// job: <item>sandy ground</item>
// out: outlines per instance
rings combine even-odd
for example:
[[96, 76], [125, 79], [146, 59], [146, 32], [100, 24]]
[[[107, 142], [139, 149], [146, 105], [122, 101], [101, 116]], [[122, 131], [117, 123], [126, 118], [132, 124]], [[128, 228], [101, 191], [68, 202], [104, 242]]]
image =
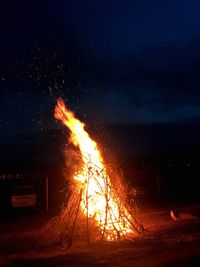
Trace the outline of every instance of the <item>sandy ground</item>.
[[27, 266], [40, 267], [51, 266], [55, 267], [76, 266], [133, 266], [137, 267], [154, 266], [170, 267], [181, 266], [200, 266], [200, 220], [195, 217], [179, 219], [178, 221], [173, 221], [169, 215], [169, 211], [165, 210], [156, 210], [146, 212], [141, 215], [144, 224], [148, 230], [144, 235], [138, 237], [133, 241], [127, 241], [92, 244], [88, 246], [75, 244], [69, 249], [57, 247], [38, 249], [36, 244], [27, 244], [24, 237], [30, 235], [42, 225], [47, 218], [40, 220], [34, 222], [33, 217], [26, 222], [20, 223], [20, 219], [16, 222], [4, 223], [1, 228], [0, 233], [0, 266], [27, 267]]

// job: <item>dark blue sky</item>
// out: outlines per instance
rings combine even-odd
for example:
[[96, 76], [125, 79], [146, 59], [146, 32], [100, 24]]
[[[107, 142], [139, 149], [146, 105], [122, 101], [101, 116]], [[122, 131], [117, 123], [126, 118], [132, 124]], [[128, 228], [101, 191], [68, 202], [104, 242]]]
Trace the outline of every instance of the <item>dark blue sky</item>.
[[18, 1], [14, 3], [7, 1], [1, 7], [0, 80], [0, 113], [1, 133], [8, 133], [41, 130], [53, 125], [53, 108], [56, 96], [61, 95], [68, 101], [69, 106], [73, 109], [83, 118], [90, 123], [161, 123], [200, 122], [200, 114], [200, 1], [119, 1], [114, 0], [106, 1], [41, 1], [35, 1]]

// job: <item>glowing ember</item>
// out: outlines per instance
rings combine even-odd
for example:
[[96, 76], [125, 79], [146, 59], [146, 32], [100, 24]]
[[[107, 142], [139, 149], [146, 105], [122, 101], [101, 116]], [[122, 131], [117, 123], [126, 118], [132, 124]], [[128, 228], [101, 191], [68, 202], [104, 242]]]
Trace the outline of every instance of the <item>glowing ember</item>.
[[116, 192], [111, 183], [111, 179], [108, 175], [104, 161], [96, 142], [91, 138], [84, 128], [84, 123], [78, 120], [73, 113], [65, 105], [63, 100], [59, 99], [55, 108], [55, 118], [61, 121], [64, 125], [68, 127], [70, 131], [70, 140], [75, 146], [79, 148], [82, 161], [79, 172], [73, 178], [75, 182], [76, 188], [81, 194], [81, 199], [80, 203], [81, 211], [87, 219], [93, 222], [93, 224], [97, 226], [100, 231], [100, 233], [105, 239], [110, 240], [118, 239], [134, 232], [133, 228], [132, 217]]

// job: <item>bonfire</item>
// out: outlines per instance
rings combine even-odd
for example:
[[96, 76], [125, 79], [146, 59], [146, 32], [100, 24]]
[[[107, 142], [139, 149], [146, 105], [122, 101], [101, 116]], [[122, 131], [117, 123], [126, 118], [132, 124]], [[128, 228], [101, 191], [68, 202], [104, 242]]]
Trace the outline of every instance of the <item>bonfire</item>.
[[86, 239], [87, 243], [99, 240], [114, 241], [124, 239], [132, 239], [134, 236], [143, 232], [143, 227], [136, 215], [128, 204], [126, 188], [120, 173], [110, 165], [106, 164], [97, 143], [93, 140], [85, 129], [84, 123], [77, 119], [73, 112], [68, 109], [62, 99], [58, 99], [55, 109], [54, 117], [69, 129], [70, 133], [69, 141], [76, 147], [79, 162], [78, 167], [74, 169], [70, 182], [71, 188], [69, 191], [69, 196], [66, 201], [59, 216], [53, 219], [41, 230], [40, 234], [46, 234], [49, 242], [66, 242], [67, 246], [71, 246], [73, 241]]

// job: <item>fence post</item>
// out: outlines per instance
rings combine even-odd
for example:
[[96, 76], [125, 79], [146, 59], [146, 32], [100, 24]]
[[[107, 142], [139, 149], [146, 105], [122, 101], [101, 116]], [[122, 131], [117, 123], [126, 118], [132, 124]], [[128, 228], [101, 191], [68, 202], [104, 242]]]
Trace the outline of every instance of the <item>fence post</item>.
[[49, 207], [49, 190], [48, 177], [46, 177], [46, 181], [45, 186], [46, 184], [46, 191], [45, 189], [46, 193], [46, 210], [48, 213]]

